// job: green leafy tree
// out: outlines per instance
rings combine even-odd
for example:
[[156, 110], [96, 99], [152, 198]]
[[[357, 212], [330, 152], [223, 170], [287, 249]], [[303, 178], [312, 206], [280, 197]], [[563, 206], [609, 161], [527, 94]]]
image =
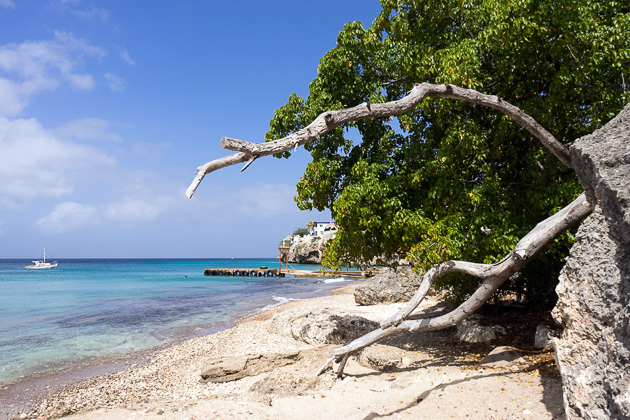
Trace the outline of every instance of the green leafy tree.
[[309, 229], [302, 227], [298, 228], [296, 228], [293, 233], [292, 236], [307, 236], [309, 233]]
[[[302, 209], [329, 209], [340, 231], [327, 249], [324, 262], [327, 266], [366, 264], [375, 258], [388, 265], [394, 253], [408, 258], [424, 269], [451, 258], [490, 263], [502, 258], [529, 229], [571, 201], [581, 190], [573, 172], [562, 165], [520, 126], [494, 110], [457, 101], [429, 98], [412, 112], [393, 118], [362, 120], [334, 130], [305, 146], [313, 157], [298, 185], [297, 205]], [[630, 7], [626, 1], [570, 0], [559, 2], [548, 0], [381, 0], [383, 10], [367, 30], [358, 22], [347, 23], [338, 36], [337, 45], [320, 60], [317, 78], [311, 82], [307, 99], [293, 95], [274, 115], [266, 140], [281, 138], [307, 125], [323, 111], [350, 107], [364, 102], [379, 103], [402, 98], [417, 82], [448, 83], [499, 96], [528, 113], [565, 144], [594, 130], [617, 114], [630, 97], [625, 83], [630, 76]], [[506, 286], [506, 290], [524, 293], [538, 303], [546, 303], [573, 237], [567, 232]], [[437, 285], [447, 289], [457, 301], [479, 286], [476, 279], [448, 275]]]

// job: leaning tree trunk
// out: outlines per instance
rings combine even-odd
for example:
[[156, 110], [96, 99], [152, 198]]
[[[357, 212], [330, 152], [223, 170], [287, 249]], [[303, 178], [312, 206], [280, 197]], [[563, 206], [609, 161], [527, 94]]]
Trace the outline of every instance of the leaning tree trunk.
[[[381, 329], [373, 331], [336, 350], [333, 355], [317, 373], [321, 373], [335, 359], [340, 362], [337, 375], [341, 376], [348, 357], [354, 353], [389, 336], [409, 331], [434, 331], [444, 329], [458, 324], [481, 307], [509, 277], [523, 268], [543, 249], [560, 234], [581, 221], [591, 212], [591, 207], [583, 193], [568, 206], [539, 224], [523, 238], [519, 242], [513, 250], [499, 262], [494, 264], [481, 264], [459, 261], [449, 261], [435, 266], [425, 274], [418, 291], [410, 301], [395, 315], [381, 324]], [[454, 310], [438, 317], [416, 320], [405, 320], [422, 301], [437, 278], [442, 275], [453, 272], [465, 273], [484, 279], [481, 284], [471, 297]]]
[[[415, 330], [429, 331], [445, 328], [459, 323], [484, 304], [492, 295], [511, 275], [520, 270], [558, 235], [579, 222], [592, 211], [591, 205], [582, 194], [575, 201], [553, 216], [540, 223], [499, 263], [489, 265], [458, 261], [450, 261], [436, 266], [426, 274], [419, 290], [410, 303], [391, 319], [383, 322], [382, 327], [337, 350], [320, 371], [324, 370], [334, 358], [340, 361], [338, 374], [342, 373], [349, 355], [392, 334]], [[223, 137], [221, 147], [239, 152], [210, 162], [197, 168], [197, 174], [185, 193], [190, 199], [207, 173], [229, 166], [246, 162], [243, 171], [259, 157], [277, 154], [297, 148], [344, 124], [362, 119], [387, 117], [404, 114], [414, 109], [427, 97], [441, 97], [461, 100], [478, 105], [487, 106], [502, 112], [524, 127], [566, 166], [573, 167], [569, 150], [531, 117], [516, 107], [495, 96], [482, 94], [474, 90], [460, 88], [449, 84], [437, 85], [422, 83], [415, 86], [408, 95], [399, 100], [380, 104], [365, 103], [352, 108], [324, 112], [306, 127], [284, 138], [266, 143], [254, 143]], [[436, 278], [448, 272], [463, 272], [482, 278], [483, 282], [470, 299], [449, 314], [430, 319], [416, 320], [404, 320], [422, 300]], [[618, 407], [624, 407], [630, 414], [630, 399], [626, 391], [630, 387], [630, 376], [626, 375], [618, 383], [624, 383], [626, 388], [615, 401]], [[630, 362], [628, 338], [625, 334], [625, 347], [618, 354], [621, 361]], [[630, 323], [627, 308], [624, 317], [615, 324], [628, 330]], [[575, 389], [565, 384], [565, 397]], [[623, 290], [630, 296], [630, 285]], [[630, 164], [630, 158], [625, 158], [624, 164]], [[630, 204], [630, 197], [625, 201]]]
[[211, 161], [197, 168], [197, 174], [185, 193], [190, 199], [205, 176], [205, 175], [222, 168], [246, 162], [241, 171], [245, 170], [257, 158], [286, 152], [317, 139], [322, 135], [346, 123], [371, 118], [381, 118], [404, 114], [415, 109], [426, 97], [441, 97], [455, 99], [492, 108], [502, 112], [524, 127], [546, 147], [567, 167], [571, 167], [570, 155], [568, 149], [530, 116], [518, 108], [496, 96], [483, 94], [475, 90], [462, 88], [446, 83], [442, 85], [424, 83], [415, 85], [408, 95], [399, 100], [376, 104], [364, 103], [351, 108], [325, 112], [321, 114], [308, 126], [284, 138], [264, 143], [255, 143], [224, 137], [221, 141], [221, 148], [240, 152]]

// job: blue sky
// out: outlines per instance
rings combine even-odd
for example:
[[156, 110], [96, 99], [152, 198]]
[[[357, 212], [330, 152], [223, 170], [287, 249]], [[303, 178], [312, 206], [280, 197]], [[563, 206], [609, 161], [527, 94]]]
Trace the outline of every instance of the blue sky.
[[335, 46], [336, 36], [346, 22], [358, 20], [368, 27], [380, 10], [378, 0], [258, 1], [180, 1], [0, 0], [0, 253], [0, 258], [40, 258], [44, 247], [52, 258], [129, 257], [266, 257], [275, 256], [279, 240], [310, 220], [329, 220], [329, 213], [300, 212], [294, 204], [295, 187], [310, 157], [302, 148], [290, 159], [260, 158], [242, 174], [239, 167], [230, 167], [207, 176], [191, 200], [183, 194], [194, 177], [196, 166], [228, 154], [218, 146], [222, 136], [262, 142], [272, 115], [293, 92], [304, 96], [324, 53]]

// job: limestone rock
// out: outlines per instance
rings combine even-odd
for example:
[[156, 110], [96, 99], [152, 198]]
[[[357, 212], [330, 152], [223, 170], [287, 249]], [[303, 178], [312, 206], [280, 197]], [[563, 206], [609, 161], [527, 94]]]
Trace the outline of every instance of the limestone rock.
[[630, 418], [630, 104], [620, 114], [599, 130], [576, 141], [571, 149], [572, 162], [594, 211], [580, 227], [566, 264], [561, 273], [557, 290], [559, 300], [553, 312], [554, 319], [564, 327], [562, 337], [555, 340], [556, 357], [563, 381], [565, 411], [568, 419], [613, 419]]
[[526, 365], [527, 363], [515, 349], [511, 347], [507, 346], [500, 346], [491, 351], [480, 363], [483, 365], [490, 367], [510, 367], [516, 365]]
[[247, 376], [253, 376], [276, 369], [278, 367], [294, 363], [300, 358], [300, 353], [296, 352], [271, 354], [250, 354], [238, 356], [217, 358], [202, 370], [201, 376], [202, 381], [219, 383], [232, 381], [241, 379]]
[[335, 380], [334, 375], [313, 375], [330, 356], [336, 346], [330, 346], [318, 346], [313, 348], [300, 351], [299, 355], [299, 359], [296, 363], [279, 366], [263, 376], [250, 387], [249, 391], [253, 393], [252, 397], [271, 406], [274, 398], [293, 397], [307, 393], [317, 389], [332, 387]]
[[363, 349], [360, 353], [357, 360], [360, 365], [368, 368], [380, 371], [389, 371], [409, 365], [412, 361], [409, 356], [409, 352], [393, 346], [378, 344], [376, 344]]
[[291, 337], [297, 340], [301, 340], [313, 345], [324, 344], [342, 344], [360, 337], [379, 327], [378, 323], [358, 316], [350, 315], [337, 315], [326, 309], [317, 309], [304, 312], [296, 311], [288, 311], [274, 315], [268, 327], [269, 332]]
[[409, 268], [405, 268], [395, 271], [391, 270], [387, 270], [382, 273], [368, 279], [356, 287], [354, 292], [355, 302], [361, 305], [368, 305], [385, 304], [409, 301], [417, 291], [422, 281], [422, 276], [415, 273]]
[[321, 257], [325, 249], [326, 242], [331, 238], [330, 236], [325, 238], [318, 238], [316, 237], [309, 240], [302, 241], [295, 244], [290, 247], [288, 256], [289, 262], [299, 264], [321, 264]]
[[505, 335], [507, 332], [504, 327], [498, 325], [492, 326], [484, 326], [480, 325], [481, 316], [474, 314], [461, 322], [457, 327], [456, 337], [460, 340], [469, 343], [478, 343], [491, 341], [496, 338], [497, 334]]
[[541, 349], [548, 349], [554, 347], [553, 338], [558, 336], [558, 333], [545, 325], [538, 325], [536, 329], [535, 336], [534, 347]]

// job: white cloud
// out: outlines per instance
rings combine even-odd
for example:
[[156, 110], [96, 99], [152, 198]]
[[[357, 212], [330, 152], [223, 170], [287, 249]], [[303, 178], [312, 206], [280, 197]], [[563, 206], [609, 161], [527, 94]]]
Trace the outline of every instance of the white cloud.
[[95, 206], [89, 205], [85, 205], [69, 201], [60, 204], [48, 215], [40, 219], [36, 222], [36, 226], [40, 228], [45, 233], [54, 234], [78, 230], [87, 226], [94, 225], [99, 223], [98, 210]]
[[154, 159], [168, 152], [168, 150], [172, 147], [171, 143], [165, 142], [158, 142], [138, 141], [134, 146], [132, 150], [135, 155], [141, 156], [146, 159]]
[[28, 100], [28, 95], [24, 94], [24, 88], [18, 84], [7, 79], [0, 77], [0, 115], [14, 115], [18, 113], [27, 106]]
[[177, 208], [177, 204], [188, 203], [181, 192], [181, 186], [158, 184], [153, 172], [140, 170], [127, 174], [116, 189], [120, 196], [108, 202], [83, 204], [72, 201], [65, 201], [54, 208], [49, 215], [43, 217], [36, 222], [36, 226], [44, 233], [51, 234], [59, 234], [87, 229], [92, 229], [97, 226], [109, 229], [127, 228], [133, 226], [139, 226], [156, 221], [166, 213]]
[[109, 17], [109, 11], [105, 9], [102, 9], [92, 6], [87, 8], [79, 9], [75, 9], [71, 10], [75, 15], [81, 19], [89, 21], [100, 20], [104, 22], [108, 21]]
[[175, 189], [172, 185], [167, 186], [159, 182], [154, 171], [146, 170], [137, 170], [125, 177], [124, 184], [118, 189], [121, 195], [119, 199], [100, 206], [102, 217], [109, 221], [124, 223], [141, 223], [154, 221], [165, 212], [173, 209], [178, 201], [183, 202], [178, 184]]
[[82, 90], [90, 90], [94, 88], [95, 82], [92, 75], [76, 71], [81, 67], [86, 58], [100, 59], [108, 55], [105, 50], [91, 45], [86, 41], [66, 32], [56, 31], [54, 40], [19, 43], [0, 46], [0, 71], [5, 73], [0, 79], [0, 112], [6, 115], [15, 115], [20, 112], [26, 107], [31, 96], [43, 90], [54, 90], [62, 83], [66, 82], [74, 88]]
[[[253, 219], [260, 220], [278, 217], [295, 209], [287, 207], [287, 202], [293, 203], [293, 197], [296, 192], [295, 186], [280, 184], [259, 184], [241, 188], [238, 192], [241, 199], [235, 201], [235, 210], [240, 212], [244, 215]], [[244, 201], [242, 197], [248, 197]]]
[[62, 12], [68, 12], [83, 20], [90, 21], [96, 20], [98, 19], [104, 22], [109, 19], [109, 11], [105, 9], [101, 9], [94, 6], [81, 7], [82, 0], [58, 0], [56, 6]]
[[136, 64], [134, 60], [131, 58], [129, 53], [127, 49], [123, 49], [120, 54], [122, 59], [129, 64], [133, 66], [134, 65]]
[[62, 125], [55, 130], [54, 133], [63, 138], [70, 139], [90, 139], [121, 142], [121, 137], [109, 130], [110, 123], [105, 120], [97, 118], [84, 118], [70, 121]]
[[83, 39], [76, 38], [73, 34], [61, 31], [55, 31], [55, 39], [47, 41], [27, 42], [20, 44], [8, 44], [0, 47], [0, 68], [6, 71], [16, 72], [21, 76], [29, 79], [42, 77], [56, 70], [65, 76], [74, 74], [72, 70], [80, 64], [84, 57], [102, 58], [106, 56], [107, 52], [101, 48], [90, 45]]
[[120, 224], [142, 224], [155, 221], [161, 214], [172, 208], [176, 200], [164, 194], [153, 196], [146, 195], [142, 197], [126, 196], [115, 202], [100, 205], [82, 204], [70, 201], [66, 201], [56, 206], [51, 213], [37, 220], [36, 225], [43, 234], [61, 234], [69, 232], [74, 232], [100, 225], [112, 224], [112, 226], [120, 226]]
[[106, 219], [119, 222], [131, 223], [152, 221], [173, 205], [175, 200], [167, 195], [159, 195], [154, 197], [127, 197], [117, 202], [106, 205], [103, 209], [103, 215]]
[[89, 74], [78, 74], [68, 74], [68, 80], [72, 86], [78, 89], [83, 90], [91, 90], [95, 87], [95, 82], [93, 76]]
[[201, 205], [202, 197], [194, 196], [200, 203], [194, 205], [202, 207], [209, 217], [225, 220], [237, 220], [242, 219], [258, 221], [272, 219], [296, 213], [293, 197], [296, 193], [295, 186], [283, 184], [255, 184], [229, 190], [221, 188], [213, 188], [211, 193], [207, 194]]
[[14, 2], [11, 0], [0, 0], [0, 7], [9, 8], [14, 8]]
[[126, 81], [120, 77], [112, 73], [107, 73], [103, 75], [105, 76], [104, 77], [107, 81], [110, 88], [113, 92], [121, 92], [125, 90], [126, 88]]
[[72, 178], [76, 169], [87, 169], [93, 166], [114, 165], [116, 161], [99, 149], [62, 140], [43, 128], [39, 122], [33, 119], [21, 119], [11, 120], [0, 116], [0, 207], [13, 207], [43, 197], [60, 197], [71, 193], [75, 182]]

